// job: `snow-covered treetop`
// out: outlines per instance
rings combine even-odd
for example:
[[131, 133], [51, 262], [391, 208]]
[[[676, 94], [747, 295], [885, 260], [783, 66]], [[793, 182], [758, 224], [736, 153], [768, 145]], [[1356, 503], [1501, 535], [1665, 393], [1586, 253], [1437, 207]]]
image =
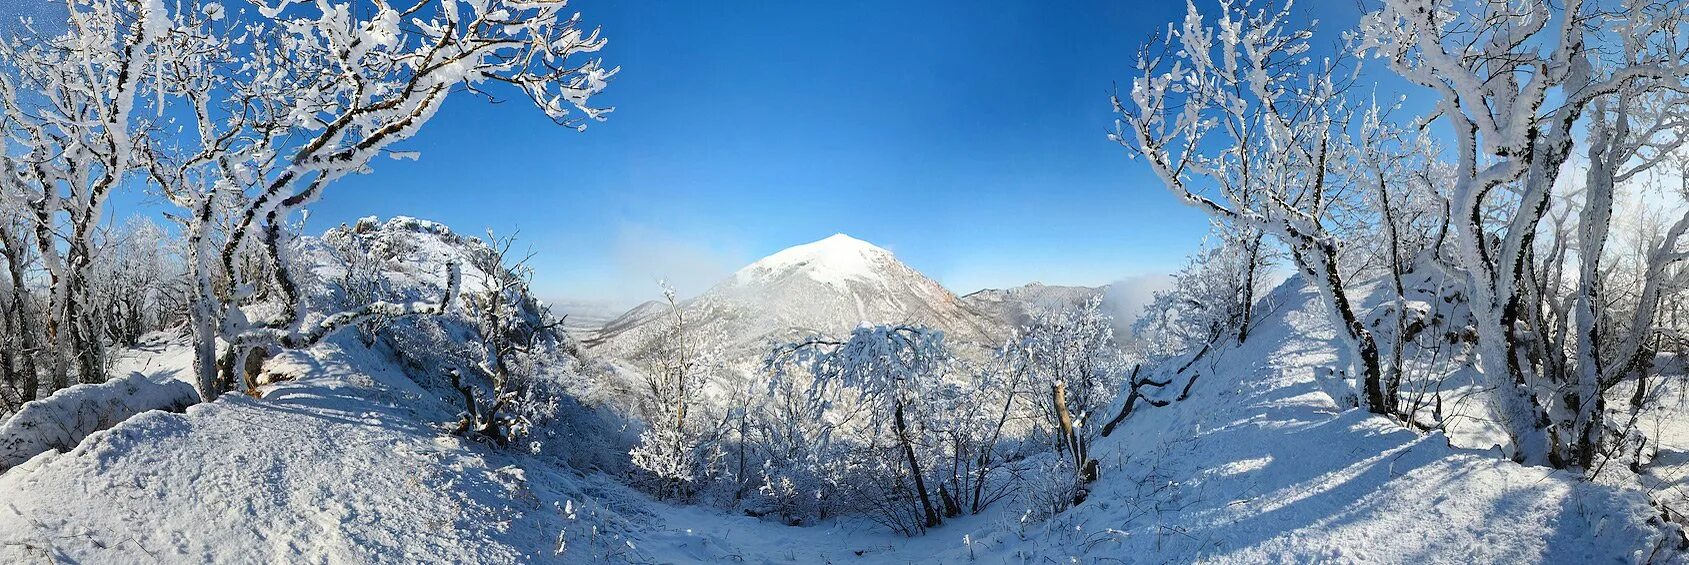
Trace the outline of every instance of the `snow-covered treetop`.
[[735, 280], [743, 282], [781, 278], [795, 272], [801, 272], [817, 282], [843, 287], [848, 280], [873, 281], [882, 279], [883, 265], [896, 260], [891, 252], [864, 241], [840, 233], [818, 241], [788, 248], [765, 258], [742, 269], [735, 274]]
[[935, 390], [945, 364], [950, 358], [942, 331], [920, 326], [876, 324], [864, 323], [855, 328], [847, 341], [838, 341], [822, 338], [778, 346], [766, 359], [765, 366], [773, 370], [777, 378], [769, 383], [771, 392], [788, 370], [796, 368], [807, 370], [820, 386], [812, 385], [811, 394], [819, 394], [828, 389], [830, 384], [853, 388], [866, 397], [902, 404], [912, 403], [919, 392]]

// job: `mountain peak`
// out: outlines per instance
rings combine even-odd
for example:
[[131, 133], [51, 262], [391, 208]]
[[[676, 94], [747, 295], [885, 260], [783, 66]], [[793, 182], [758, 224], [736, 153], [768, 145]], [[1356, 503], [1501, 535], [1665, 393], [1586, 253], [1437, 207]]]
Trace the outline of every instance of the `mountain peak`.
[[872, 280], [880, 278], [885, 265], [896, 261], [889, 251], [842, 233], [838, 233], [820, 240], [787, 248], [762, 259], [740, 270], [735, 277], [741, 281], [772, 278], [793, 272], [802, 272], [818, 282], [840, 285], [849, 280]]
[[[916, 323], [943, 330], [952, 342], [994, 343], [1002, 337], [994, 320], [974, 312], [941, 285], [898, 260], [890, 251], [842, 233], [784, 249], [742, 268], [731, 277], [683, 304], [698, 336], [711, 336], [719, 350], [745, 367], [757, 367], [768, 354], [767, 344], [815, 335], [843, 337], [862, 323]], [[648, 355], [670, 327], [660, 313], [634, 311], [607, 325], [589, 345], [629, 356]]]

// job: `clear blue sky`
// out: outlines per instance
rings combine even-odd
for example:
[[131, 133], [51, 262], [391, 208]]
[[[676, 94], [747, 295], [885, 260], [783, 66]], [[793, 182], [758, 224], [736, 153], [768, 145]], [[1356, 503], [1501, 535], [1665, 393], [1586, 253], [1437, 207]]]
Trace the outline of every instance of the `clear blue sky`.
[[[1037, 281], [1053, 284], [1100, 284], [1135, 275], [1171, 272], [1200, 241], [1207, 220], [1177, 203], [1145, 169], [1104, 138], [1113, 118], [1106, 100], [1115, 82], [1126, 82], [1136, 46], [1184, 13], [1184, 2], [624, 2], [580, 0], [574, 6], [610, 40], [602, 57], [623, 69], [599, 101], [618, 109], [582, 134], [554, 126], [520, 100], [495, 105], [460, 95], [404, 148], [422, 152], [420, 161], [379, 160], [370, 175], [351, 177], [333, 187], [310, 214], [313, 231], [366, 215], [411, 215], [441, 221], [464, 233], [517, 231], [537, 254], [538, 290], [547, 297], [633, 302], [657, 296], [656, 278], [669, 277], [684, 294], [696, 293], [745, 263], [783, 248], [841, 232], [881, 245], [958, 293]], [[1352, 22], [1359, 8], [1336, 0], [1300, 8], [1322, 18]]]

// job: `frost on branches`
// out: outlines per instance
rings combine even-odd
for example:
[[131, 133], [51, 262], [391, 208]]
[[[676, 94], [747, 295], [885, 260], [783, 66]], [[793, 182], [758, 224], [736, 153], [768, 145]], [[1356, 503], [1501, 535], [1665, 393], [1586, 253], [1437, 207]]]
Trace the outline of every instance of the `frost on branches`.
[[[1689, 57], [1680, 39], [1688, 8], [1680, 3], [1650, 4], [1622, 1], [1617, 7], [1585, 2], [1463, 3], [1390, 0], [1362, 20], [1359, 52], [1381, 59], [1392, 71], [1437, 97], [1434, 120], [1447, 127], [1454, 144], [1452, 185], [1446, 194], [1453, 235], [1453, 267], [1464, 276], [1476, 327], [1480, 368], [1492, 388], [1492, 411], [1510, 435], [1510, 453], [1520, 462], [1589, 469], [1602, 447], [1605, 392], [1624, 381], [1642, 382], [1638, 349], [1603, 347], [1603, 333], [1631, 332], [1619, 343], [1641, 343], [1650, 334], [1653, 291], [1646, 290], [1632, 328], [1599, 328], [1595, 312], [1614, 182], [1654, 166], [1682, 141], [1673, 100], [1689, 72]], [[1574, 334], [1561, 341], [1549, 338], [1564, 306], [1543, 290], [1536, 275], [1542, 224], [1560, 184], [1560, 177], [1583, 131], [1588, 130], [1590, 166], [1575, 244], [1580, 251]], [[1650, 270], [1676, 261], [1676, 236], [1668, 236], [1647, 260]], [[1530, 354], [1533, 341], [1552, 348]]]
[[21, 209], [31, 215], [37, 251], [53, 279], [48, 332], [64, 353], [53, 357], [52, 376], [96, 372], [80, 309], [92, 233], [112, 192], [142, 182], [174, 203], [187, 243], [187, 268], [192, 285], [189, 326], [196, 342], [195, 369], [200, 392], [209, 399], [234, 384], [233, 372], [254, 352], [307, 346], [345, 326], [373, 317], [437, 313], [452, 297], [409, 303], [370, 303], [331, 314], [307, 312], [287, 223], [343, 175], [367, 172], [382, 153], [411, 157], [391, 147], [415, 135], [454, 92], [493, 97], [504, 90], [530, 102], [556, 123], [578, 129], [610, 112], [589, 102], [617, 71], [589, 57], [605, 44], [562, 0], [453, 0], [377, 1], [366, 9], [348, 1], [259, 0], [232, 7], [210, 1], [68, 0], [69, 28], [57, 36], [28, 35], [5, 42], [6, 77], [0, 84], [6, 119], [4, 179], [8, 195], [27, 194]]
[[[1226, 2], [1206, 17], [1193, 4], [1184, 19], [1140, 52], [1129, 91], [1113, 98], [1119, 117], [1112, 139], [1142, 158], [1174, 195], [1237, 233], [1264, 232], [1281, 244], [1304, 279], [1319, 291], [1348, 351], [1327, 380], [1335, 397], [1348, 397], [1343, 379], [1355, 378], [1362, 406], [1422, 430], [1442, 425], [1422, 414], [1431, 374], [1465, 362], [1476, 366], [1508, 454], [1517, 461], [1597, 472], [1611, 458], [1635, 458], [1646, 438], [1635, 425], [1659, 376], [1653, 366], [1678, 330], [1658, 314], [1681, 300], [1681, 237], [1689, 221], [1639, 216], [1641, 238], [1615, 239], [1615, 211], [1651, 198], [1680, 206], [1685, 163], [1678, 158], [1689, 123], [1683, 111], [1689, 51], [1682, 39], [1689, 8], [1682, 3], [1496, 2], [1473, 0], [1385, 0], [1344, 35], [1335, 58], [1314, 57], [1314, 25], [1299, 23], [1288, 4], [1265, 7]], [[1403, 116], [1399, 104], [1379, 104], [1371, 92], [1352, 92], [1361, 67], [1393, 73], [1431, 96], [1435, 106], [1422, 116]], [[1428, 340], [1425, 330], [1438, 325], [1445, 343]], [[1372, 299], [1373, 312], [1354, 300], [1355, 295]], [[1629, 394], [1625, 409], [1608, 401]]]
[[1342, 67], [1333, 61], [1314, 61], [1308, 56], [1312, 31], [1293, 28], [1290, 6], [1268, 11], [1225, 3], [1211, 24], [1192, 3], [1181, 26], [1169, 26], [1164, 39], [1141, 49], [1129, 93], [1112, 99], [1119, 117], [1111, 138], [1142, 157], [1169, 190], [1184, 203], [1238, 229], [1269, 234], [1287, 247], [1299, 271], [1321, 292], [1353, 365], [1344, 369], [1356, 377], [1371, 412], [1389, 413], [1376, 339], [1361, 322], [1348, 292], [1341, 237], [1327, 222], [1344, 204], [1343, 193], [1350, 187], [1342, 164], [1353, 151], [1345, 141], [1356, 109], [1345, 97]]
[[660, 495], [678, 497], [689, 495], [702, 471], [703, 450], [711, 446], [702, 437], [705, 427], [698, 422], [710, 415], [701, 413], [703, 393], [715, 364], [697, 344], [707, 336], [695, 335], [695, 330], [689, 325], [673, 288], [664, 283], [662, 289], [670, 325], [658, 345], [663, 348], [655, 364], [646, 370], [643, 404], [646, 426], [638, 444], [630, 453], [632, 463], [652, 476], [657, 481], [656, 490]]
[[1054, 479], [1067, 489], [1067, 500], [1076, 505], [1087, 497], [1086, 484], [1098, 478], [1100, 464], [1090, 456], [1090, 445], [1099, 437], [1104, 410], [1113, 400], [1126, 373], [1125, 360], [1115, 343], [1112, 319], [1101, 310], [1101, 298], [1095, 296], [1076, 309], [1040, 312], [1024, 330], [1021, 347], [1025, 349], [1028, 361], [1028, 397], [1048, 397], [1048, 403], [1042, 403], [1043, 423], [1052, 432], [1055, 447], [1067, 476]]

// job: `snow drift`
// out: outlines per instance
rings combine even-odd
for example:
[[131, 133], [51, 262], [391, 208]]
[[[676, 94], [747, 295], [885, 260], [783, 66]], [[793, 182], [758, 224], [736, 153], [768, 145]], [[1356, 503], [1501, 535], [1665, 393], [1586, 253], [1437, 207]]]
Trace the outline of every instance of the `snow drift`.
[[153, 410], [180, 411], [200, 400], [197, 392], [188, 382], [172, 380], [159, 382], [139, 372], [103, 383], [77, 385], [59, 391], [47, 398], [25, 403], [19, 411], [0, 425], [0, 471], [16, 466], [42, 453], [52, 450], [70, 450], [91, 433], [106, 429], [138, 414]]

